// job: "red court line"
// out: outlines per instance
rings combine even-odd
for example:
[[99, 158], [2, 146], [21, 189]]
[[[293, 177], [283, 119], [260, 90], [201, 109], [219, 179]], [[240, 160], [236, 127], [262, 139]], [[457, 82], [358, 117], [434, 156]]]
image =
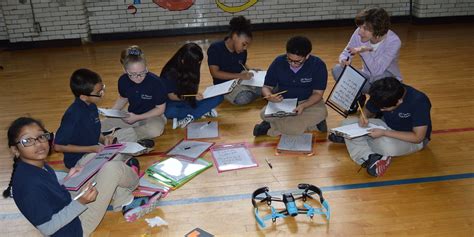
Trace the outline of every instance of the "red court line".
[[[448, 133], [465, 132], [474, 131], [474, 127], [469, 127], [471, 128], [458, 128], [448, 129], [436, 130], [432, 131], [432, 134], [444, 134]], [[268, 147], [272, 147], [276, 146], [278, 142], [277, 141], [267, 142], [262, 142], [255, 143], [243, 142], [250, 148]], [[163, 157], [167, 154], [165, 152], [155, 151], [157, 152], [153, 152], [146, 154], [142, 155], [143, 157], [152, 156], [159, 156]], [[63, 160], [59, 160], [57, 161], [52, 161], [48, 162], [48, 164], [53, 165], [63, 164]], [[329, 141], [326, 139], [316, 139], [317, 144], [318, 143], [323, 143]]]

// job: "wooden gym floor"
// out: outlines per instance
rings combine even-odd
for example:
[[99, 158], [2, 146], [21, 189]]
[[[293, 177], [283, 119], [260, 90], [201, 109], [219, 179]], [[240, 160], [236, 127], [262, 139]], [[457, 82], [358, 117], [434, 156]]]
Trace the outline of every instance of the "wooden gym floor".
[[[247, 106], [237, 107], [224, 103], [218, 107], [220, 137], [211, 141], [218, 143], [247, 142], [260, 167], [218, 174], [214, 166], [168, 196], [160, 207], [144, 218], [159, 216], [169, 223], [168, 227], [150, 228], [143, 219], [127, 224], [120, 213], [108, 212], [93, 236], [181, 236], [197, 227], [219, 236], [425, 236], [473, 236], [474, 207], [474, 120], [472, 92], [474, 88], [474, 28], [469, 24], [422, 25], [398, 24], [392, 27], [402, 40], [400, 67], [406, 83], [426, 93], [432, 101], [433, 136], [429, 146], [416, 154], [396, 158], [383, 178], [371, 178], [363, 171], [356, 173], [359, 167], [351, 161], [344, 146], [326, 141], [326, 134], [316, 132], [315, 156], [274, 156], [276, 138], [265, 137], [253, 138], [252, 133], [253, 126], [260, 121], [257, 115], [264, 104], [262, 100]], [[119, 62], [120, 50], [135, 43], [143, 48], [148, 59], [150, 71], [158, 74], [164, 64], [183, 43], [190, 41], [198, 42], [206, 51], [211, 42], [224, 38], [224, 33], [191, 36], [99, 42], [82, 46], [62, 48], [46, 48], [16, 51], [4, 51], [0, 53], [0, 62], [5, 68], [0, 74], [0, 186], [3, 190], [10, 178], [12, 159], [6, 144], [6, 128], [12, 120], [20, 116], [29, 115], [44, 121], [48, 129], [55, 131], [65, 110], [73, 100], [68, 84], [68, 79], [73, 70], [83, 67], [99, 72], [107, 85], [106, 97], [100, 107], [111, 107], [117, 95], [117, 79], [122, 72]], [[324, 195], [332, 209], [329, 224], [319, 216], [312, 221], [302, 215], [295, 218], [279, 219], [275, 225], [269, 224], [265, 230], [257, 226], [248, 194], [260, 187], [267, 186], [274, 191], [295, 189], [297, 184], [305, 182], [324, 188]], [[306, 35], [313, 41], [313, 54], [322, 58], [330, 70], [353, 31], [353, 27], [266, 31], [256, 32], [249, 53], [248, 65], [265, 69], [277, 55], [284, 53], [286, 40], [293, 35]], [[37, 236], [38, 232], [20, 215], [13, 201], [0, 199], [1, 236]], [[184, 130], [172, 130], [169, 122], [163, 135], [155, 139], [157, 145], [154, 153], [139, 158], [143, 168], [162, 158], [161, 154], [184, 137]], [[342, 117], [329, 108], [328, 126], [333, 128], [340, 123]], [[207, 63], [203, 61], [201, 89], [211, 84]], [[50, 161], [54, 168], [62, 169], [62, 154], [52, 154]], [[333, 78], [329, 76], [326, 97], [334, 84]], [[265, 157], [273, 164], [273, 170], [266, 165]], [[208, 152], [204, 157], [211, 160]]]

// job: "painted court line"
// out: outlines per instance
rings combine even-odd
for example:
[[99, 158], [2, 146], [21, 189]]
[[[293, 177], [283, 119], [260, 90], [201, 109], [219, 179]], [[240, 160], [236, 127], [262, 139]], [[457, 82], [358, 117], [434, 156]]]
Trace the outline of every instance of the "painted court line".
[[[460, 174], [427, 177], [406, 179], [361, 183], [341, 185], [321, 187], [322, 192], [359, 189], [379, 187], [412, 184], [434, 182], [472, 178], [474, 178], [474, 173], [464, 173]], [[249, 193], [247, 194], [224, 195], [222, 196], [214, 196], [198, 198], [192, 198], [173, 200], [168, 201], [164, 200], [160, 202], [160, 206], [169, 206], [184, 205], [198, 203], [220, 202], [229, 201], [242, 200], [251, 198], [251, 194]], [[293, 190], [289, 190], [273, 191], [269, 193], [272, 195], [278, 195], [285, 192], [292, 192], [297, 191], [294, 189]]]
[[[461, 173], [463, 174], [458, 174], [439, 176], [405, 179], [385, 181], [372, 182], [351, 184], [321, 187], [321, 191], [326, 192], [370, 188], [390, 186], [411, 184], [435, 182], [474, 178], [474, 173]], [[165, 201], [167, 200], [160, 201], [160, 206], [168, 206], [187, 205], [197, 203], [201, 203], [222, 202], [248, 199], [250, 204], [251, 193], [246, 194], [241, 194], [217, 196], [213, 196], [197, 198], [190, 198]], [[0, 213], [0, 221], [18, 219], [23, 217], [21, 213]], [[292, 189], [294, 190], [283, 190], [270, 192], [271, 195], [279, 195], [284, 192], [294, 192], [298, 190]]]

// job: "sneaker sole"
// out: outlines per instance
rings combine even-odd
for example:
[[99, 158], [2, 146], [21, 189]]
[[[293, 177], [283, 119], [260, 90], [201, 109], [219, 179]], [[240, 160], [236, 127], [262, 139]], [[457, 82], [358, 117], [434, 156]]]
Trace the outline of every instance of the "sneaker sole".
[[389, 155], [386, 160], [384, 160], [380, 159], [376, 164], [376, 172], [378, 177], [379, 177], [383, 176], [391, 163], [391, 158]]
[[162, 196], [161, 192], [160, 194], [155, 197], [146, 204], [143, 205], [132, 209], [128, 211], [124, 214], [124, 217], [127, 222], [133, 222], [137, 220], [143, 216], [151, 212], [157, 207]]

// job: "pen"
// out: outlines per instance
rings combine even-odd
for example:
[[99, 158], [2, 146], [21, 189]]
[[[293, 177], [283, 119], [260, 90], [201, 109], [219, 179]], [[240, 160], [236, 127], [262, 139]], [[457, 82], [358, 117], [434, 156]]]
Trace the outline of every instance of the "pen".
[[266, 157], [265, 160], [268, 165], [271, 169], [273, 168], [272, 165]]
[[249, 70], [244, 66], [246, 65], [242, 64], [243, 63], [239, 61], [239, 63], [247, 73]]
[[212, 121], [208, 121], [208, 122], [199, 128], [200, 129], [202, 129], [208, 126], [209, 126]]
[[191, 149], [191, 147], [184, 147], [184, 151], [185, 150]]
[[[74, 198], [73, 200], [76, 200], [83, 196], [89, 189], [89, 186], [87, 187], [80, 193], [75, 197]], [[91, 187], [95, 187], [97, 183], [95, 182], [93, 182]]]

